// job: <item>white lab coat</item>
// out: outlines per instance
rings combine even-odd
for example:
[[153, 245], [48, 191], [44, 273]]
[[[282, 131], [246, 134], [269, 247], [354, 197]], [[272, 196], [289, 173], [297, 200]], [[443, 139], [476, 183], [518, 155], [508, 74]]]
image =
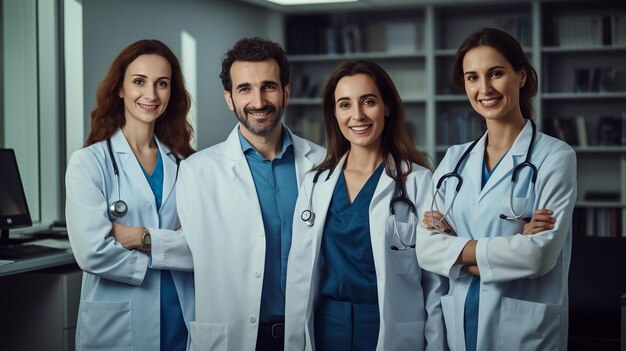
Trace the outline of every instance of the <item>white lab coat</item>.
[[[500, 214], [510, 215], [509, 203], [513, 168], [524, 161], [533, 131], [529, 121], [481, 191], [481, 180], [486, 134], [478, 142], [460, 171], [463, 183], [447, 220], [458, 236], [435, 234], [420, 226], [417, 241], [417, 252], [420, 265], [426, 269], [450, 277], [450, 293], [441, 299], [450, 350], [465, 350], [463, 320], [465, 299], [472, 276], [461, 271], [461, 266], [454, 263], [469, 239], [477, 239], [476, 257], [481, 275], [477, 350], [566, 350], [568, 321], [568, 275], [571, 253], [571, 220], [576, 197], [576, 153], [564, 142], [538, 132], [533, 147], [531, 161], [538, 169], [535, 192], [531, 193], [528, 167], [518, 175], [513, 201], [516, 212], [521, 212], [529, 196], [531, 203], [524, 216], [529, 218], [536, 209], [546, 208], [552, 210], [557, 221], [554, 229], [527, 236], [522, 234], [524, 222], [499, 218]], [[422, 211], [429, 210], [436, 183], [442, 175], [453, 170], [462, 153], [469, 147], [465, 144], [451, 147], [433, 175], [432, 192]], [[456, 181], [446, 181], [437, 199], [439, 211], [443, 213], [450, 205]]]
[[[391, 245], [403, 247], [393, 232], [393, 222], [390, 212], [391, 199], [399, 194], [396, 190], [396, 182], [383, 170], [369, 207], [369, 222], [373, 255], [376, 272], [380, 322], [377, 350], [445, 350], [445, 333], [439, 298], [448, 291], [447, 279], [421, 269], [418, 264], [414, 250], [396, 251], [390, 249]], [[316, 216], [313, 227], [307, 226], [300, 218], [301, 213], [308, 208], [315, 172], [307, 174], [300, 191], [294, 215], [293, 234], [287, 278], [285, 350], [315, 350], [314, 321], [314, 312], [319, 290], [319, 280], [321, 268], [321, 245], [327, 213], [337, 181], [341, 175], [346, 153], [327, 180], [328, 170], [321, 174], [314, 189], [311, 208]], [[408, 176], [406, 182], [407, 197], [419, 208], [429, 190], [431, 171], [414, 163], [412, 172]], [[413, 242], [419, 220], [413, 221], [404, 203], [396, 203], [397, 228], [405, 243]]]
[[[262, 216], [253, 178], [241, 146], [238, 134], [239, 123], [232, 131], [226, 141], [196, 153], [181, 163], [178, 185], [178, 208], [183, 231], [192, 253], [195, 272], [196, 298], [196, 320], [190, 324], [192, 350], [224, 350], [238, 351], [255, 350], [259, 319], [266, 249], [266, 243]], [[325, 153], [323, 148], [291, 134], [293, 144], [296, 174], [299, 186], [305, 173], [321, 161]]]
[[[123, 133], [118, 129], [111, 138], [112, 146], [119, 170], [121, 197], [128, 205], [128, 214], [118, 219], [109, 213], [109, 205], [118, 199], [117, 184], [108, 150], [104, 140], [73, 153], [68, 165], [66, 176], [66, 214], [69, 238], [74, 255], [79, 266], [84, 271], [76, 336], [76, 350], [158, 350], [160, 343], [160, 294], [161, 272], [158, 268], [171, 269], [191, 269], [190, 252], [181, 233], [171, 230], [180, 227], [176, 212], [175, 180], [177, 167], [173, 153], [157, 140], [159, 151], [163, 160], [163, 194], [161, 207], [157, 213], [154, 195]], [[112, 227], [111, 221], [131, 226], [145, 226], [150, 229], [152, 240], [152, 258], [137, 250], [127, 250], [108, 235]], [[176, 287], [186, 324], [193, 320], [194, 306], [193, 272], [188, 271], [172, 271], [171, 275]]]

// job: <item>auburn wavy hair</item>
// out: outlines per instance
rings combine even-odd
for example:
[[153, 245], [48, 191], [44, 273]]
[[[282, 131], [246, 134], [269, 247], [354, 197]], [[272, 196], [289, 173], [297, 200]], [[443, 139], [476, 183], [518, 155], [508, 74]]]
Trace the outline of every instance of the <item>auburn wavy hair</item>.
[[[385, 106], [390, 114], [385, 119], [384, 128], [381, 135], [381, 151], [386, 172], [391, 178], [403, 184], [406, 177], [412, 170], [412, 162], [428, 168], [428, 163], [426, 155], [418, 150], [408, 130], [406, 123], [404, 106], [393, 81], [384, 69], [374, 62], [363, 60], [351, 60], [343, 62], [336, 68], [327, 81], [323, 94], [323, 116], [326, 133], [327, 147], [326, 157], [322, 163], [312, 170], [316, 171], [328, 169], [332, 172], [342, 157], [350, 148], [350, 143], [343, 135], [337, 121], [335, 113], [335, 91], [339, 81], [346, 76], [353, 76], [359, 74], [364, 74], [372, 78], [380, 93]], [[402, 162], [406, 165], [405, 170], [401, 166]]]
[[191, 98], [185, 88], [182, 72], [178, 59], [174, 54], [165, 44], [158, 40], [140, 40], [124, 48], [112, 63], [107, 73], [97, 89], [95, 106], [91, 113], [91, 125], [89, 134], [84, 145], [88, 146], [112, 136], [117, 129], [125, 126], [124, 101], [118, 96], [123, 85], [125, 73], [129, 65], [138, 57], [142, 55], [158, 55], [166, 59], [170, 63], [172, 74], [170, 86], [172, 90], [166, 111], [155, 121], [154, 134], [177, 155], [185, 158], [194, 153], [194, 149], [189, 145], [194, 131], [186, 118], [191, 106]]

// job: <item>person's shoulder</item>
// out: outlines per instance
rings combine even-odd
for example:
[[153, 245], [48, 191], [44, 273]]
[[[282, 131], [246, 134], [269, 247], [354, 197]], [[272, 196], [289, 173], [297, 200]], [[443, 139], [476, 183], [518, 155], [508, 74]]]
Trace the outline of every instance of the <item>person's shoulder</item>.
[[224, 152], [225, 141], [197, 151], [185, 159], [185, 163], [190, 164], [204, 163], [218, 160], [223, 158]]
[[79, 161], [83, 162], [89, 160], [105, 160], [107, 152], [106, 141], [100, 141], [85, 147], [73, 151], [71, 155], [70, 160]]
[[291, 136], [294, 147], [302, 147], [303, 145], [307, 145], [312, 151], [319, 152], [325, 152], [325, 148], [315, 143], [314, 142], [299, 136], [291, 132]]
[[544, 151], [548, 153], [556, 152], [559, 153], [563, 152], [570, 153], [575, 153], [574, 149], [570, 145], [563, 141], [559, 139], [541, 132], [537, 132], [537, 147]]

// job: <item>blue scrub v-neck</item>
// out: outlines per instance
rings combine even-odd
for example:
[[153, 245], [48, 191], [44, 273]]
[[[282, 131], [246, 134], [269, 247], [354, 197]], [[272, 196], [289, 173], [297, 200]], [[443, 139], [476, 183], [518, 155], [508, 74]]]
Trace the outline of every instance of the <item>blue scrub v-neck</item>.
[[[160, 302], [161, 350], [186, 350], [188, 333], [184, 320], [177, 290], [169, 270], [161, 270], [161, 287], [160, 291], [161, 297]], [[150, 176], [142, 166], [141, 168], [148, 182], [155, 197], [155, 201], [158, 211], [162, 205], [163, 183], [164, 174], [163, 169], [163, 161], [160, 152], [157, 150], [157, 161], [154, 170]]]
[[325, 223], [321, 248], [323, 262], [320, 285], [320, 294], [335, 300], [363, 304], [378, 304], [376, 276], [370, 235], [369, 218], [369, 207], [384, 167], [382, 163], [372, 174], [351, 203], [349, 199], [343, 171], [338, 180], [334, 190]]

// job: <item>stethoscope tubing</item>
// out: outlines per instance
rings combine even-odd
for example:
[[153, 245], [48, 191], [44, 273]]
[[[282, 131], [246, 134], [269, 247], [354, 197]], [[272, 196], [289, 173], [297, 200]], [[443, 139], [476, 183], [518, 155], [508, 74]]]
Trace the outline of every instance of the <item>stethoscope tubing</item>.
[[[401, 193], [397, 196], [392, 198], [389, 206], [393, 224], [394, 232], [402, 247], [391, 245], [391, 249], [396, 251], [401, 250], [405, 250], [410, 248], [414, 249], [416, 245], [411, 243], [411, 239], [408, 245], [401, 237], [397, 226], [395, 205], [399, 202], [403, 202], [407, 204], [409, 211], [413, 216], [413, 224], [417, 225], [417, 210], [415, 204], [406, 196], [406, 192], [404, 188], [404, 184], [400, 184], [401, 182], [394, 178], [396, 185], [395, 189]], [[322, 169], [317, 171], [313, 178], [312, 185], [307, 207], [301, 214], [301, 219], [307, 226], [311, 227], [314, 225], [316, 216], [313, 210], [312, 201], [316, 185], [322, 172], [329, 170], [329, 173], [325, 180], [328, 180], [330, 176], [330, 169]], [[411, 238], [414, 236], [411, 233]], [[410, 232], [415, 232], [414, 230]]]
[[[520, 215], [514, 212], [513, 205], [513, 194], [515, 182], [520, 171], [525, 167], [530, 168], [532, 174], [531, 181], [531, 194], [534, 193], [538, 170], [535, 165], [530, 162], [533, 146], [536, 136], [536, 127], [535, 122], [529, 119], [532, 129], [531, 139], [527, 151], [525, 161], [514, 167], [511, 178], [511, 187], [509, 199], [509, 206], [512, 217], [510, 217], [500, 214], [500, 219], [511, 220], [523, 220], [527, 222], [531, 219], [523, 217], [530, 205], [530, 199], [527, 200], [523, 210]], [[471, 151], [482, 137], [482, 136], [471, 143], [457, 162], [453, 171], [445, 174], [438, 180], [433, 195], [431, 203], [431, 212], [435, 211], [440, 212], [436, 200], [443, 182], [449, 178], [455, 178], [458, 180], [451, 203], [444, 212], [442, 218], [435, 223], [434, 217], [431, 216], [432, 225], [434, 229], [444, 230], [438, 226], [446, 219], [454, 204], [462, 184], [463, 179], [459, 172], [460, 168], [468, 156]]]

